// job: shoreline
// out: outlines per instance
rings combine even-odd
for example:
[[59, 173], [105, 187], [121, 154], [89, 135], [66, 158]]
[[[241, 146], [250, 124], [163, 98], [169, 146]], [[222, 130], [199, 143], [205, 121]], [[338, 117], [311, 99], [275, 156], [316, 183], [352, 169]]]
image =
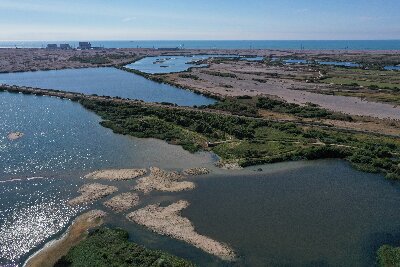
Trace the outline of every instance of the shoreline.
[[103, 219], [106, 215], [106, 213], [102, 211], [98, 210], [93, 210], [82, 214], [73, 220], [71, 224], [65, 232], [60, 238], [52, 240], [46, 243], [43, 248], [42, 248], [33, 254], [24, 262], [23, 267], [51, 267], [75, 245], [76, 245], [85, 238], [87, 231], [95, 227], [97, 227], [103, 224]]

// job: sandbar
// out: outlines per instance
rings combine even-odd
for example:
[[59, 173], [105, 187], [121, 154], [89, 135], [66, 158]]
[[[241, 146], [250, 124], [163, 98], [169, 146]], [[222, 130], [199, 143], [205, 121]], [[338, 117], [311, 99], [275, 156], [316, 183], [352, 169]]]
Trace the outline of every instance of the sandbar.
[[180, 216], [180, 211], [189, 206], [189, 202], [181, 200], [166, 207], [160, 207], [160, 204], [150, 205], [126, 215], [128, 219], [134, 222], [144, 226], [159, 234], [169, 236], [186, 242], [206, 252], [214, 255], [222, 259], [231, 261], [235, 259], [235, 253], [228, 245], [221, 243], [196, 232], [194, 226], [187, 218]]
[[22, 138], [24, 135], [24, 133], [20, 132], [12, 132], [8, 134], [7, 138], [12, 141], [15, 140]]
[[210, 170], [206, 168], [202, 168], [200, 167], [198, 168], [193, 168], [187, 169], [182, 172], [185, 175], [192, 176], [205, 175], [210, 173]]
[[172, 192], [177, 192], [186, 190], [190, 190], [195, 188], [195, 184], [193, 182], [185, 181], [180, 181], [185, 178], [185, 177], [177, 172], [170, 172], [160, 169], [156, 167], [151, 167], [150, 170], [151, 171], [150, 175], [139, 179], [137, 184], [134, 188], [135, 190], [145, 192], [143, 193], [148, 193], [155, 190], [157, 191]]
[[114, 186], [110, 186], [97, 183], [92, 183], [94, 184], [85, 184], [77, 191], [81, 193], [81, 195], [75, 198], [68, 201], [68, 204], [72, 206], [89, 203], [105, 197], [118, 191], [118, 188]]
[[90, 173], [86, 175], [85, 174], [85, 178], [92, 179], [104, 179], [106, 180], [117, 181], [134, 179], [136, 178], [144, 175], [147, 173], [146, 169], [108, 169], [106, 170], [101, 170]]
[[113, 210], [118, 213], [118, 212], [122, 212], [134, 207], [138, 205], [139, 203], [139, 198], [138, 194], [129, 192], [125, 193], [123, 193], [112, 198], [104, 203], [105, 206], [112, 209]]

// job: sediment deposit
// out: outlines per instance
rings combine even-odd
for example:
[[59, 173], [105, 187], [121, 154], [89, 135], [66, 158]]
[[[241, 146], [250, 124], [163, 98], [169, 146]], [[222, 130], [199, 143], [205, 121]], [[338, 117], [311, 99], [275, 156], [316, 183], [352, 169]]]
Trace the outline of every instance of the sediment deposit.
[[144, 169], [109, 169], [107, 170], [101, 170], [90, 173], [85, 176], [85, 178], [92, 179], [101, 179], [115, 181], [127, 180], [134, 179], [144, 175], [148, 172]]
[[123, 193], [112, 198], [104, 203], [106, 207], [110, 208], [116, 212], [122, 212], [132, 208], [138, 205], [139, 203], [139, 198], [138, 194], [129, 192], [127, 193]]
[[72, 206], [89, 203], [105, 197], [118, 191], [118, 188], [114, 186], [110, 186], [97, 183], [92, 183], [94, 184], [85, 184], [77, 191], [81, 193], [81, 195], [75, 198], [68, 201], [68, 204]]
[[191, 169], [187, 169], [182, 172], [184, 175], [193, 176], [201, 175], [205, 175], [210, 173], [210, 170], [206, 168], [189, 168]]
[[22, 138], [24, 135], [24, 133], [20, 132], [12, 132], [8, 134], [7, 138], [12, 141], [15, 140]]
[[159, 191], [170, 192], [175, 192], [194, 189], [195, 187], [194, 183], [187, 181], [181, 181], [185, 177], [177, 172], [171, 172], [165, 171], [155, 167], [151, 167], [150, 170], [151, 172], [149, 176], [145, 177], [139, 179], [137, 184], [134, 189], [141, 192], [148, 193], [155, 190]]
[[180, 216], [179, 212], [190, 204], [186, 201], [181, 200], [166, 207], [160, 207], [160, 204], [151, 205], [128, 214], [127, 218], [154, 231], [154, 232], [184, 241], [206, 252], [219, 257], [224, 260], [232, 260], [236, 257], [234, 251], [227, 245], [200, 234], [196, 232], [194, 227], [190, 221], [187, 218]]

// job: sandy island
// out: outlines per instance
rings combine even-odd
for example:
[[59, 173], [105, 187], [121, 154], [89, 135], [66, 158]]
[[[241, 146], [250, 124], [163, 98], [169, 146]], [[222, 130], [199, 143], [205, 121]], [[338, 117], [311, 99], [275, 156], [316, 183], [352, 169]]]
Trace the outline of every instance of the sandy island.
[[154, 190], [168, 192], [177, 192], [186, 190], [190, 190], [195, 188], [195, 184], [191, 182], [185, 181], [181, 181], [185, 177], [177, 172], [168, 172], [160, 169], [156, 167], [151, 167], [150, 170], [151, 172], [149, 176], [145, 177], [139, 179], [137, 184], [134, 189], [141, 192], [148, 193]]
[[210, 173], [210, 170], [206, 168], [201, 168], [202, 167], [198, 168], [193, 168], [187, 169], [182, 172], [184, 174], [182, 175], [192, 176], [205, 175]]
[[139, 198], [138, 194], [129, 192], [127, 193], [123, 193], [112, 198], [104, 203], [105, 206], [112, 209], [114, 211], [118, 213], [121, 212], [125, 211], [138, 205], [139, 203]]
[[89, 229], [99, 226], [103, 223], [102, 219], [106, 216], [105, 212], [98, 210], [93, 210], [79, 216], [68, 229], [66, 233], [60, 239], [53, 241], [49, 243], [41, 250], [29, 258], [24, 265], [24, 267], [52, 267], [62, 256], [66, 255], [71, 248], [76, 245], [85, 238]]
[[133, 212], [127, 215], [127, 218], [134, 222], [144, 226], [159, 234], [169, 236], [186, 242], [206, 252], [214, 255], [222, 259], [231, 261], [235, 259], [235, 253], [229, 246], [202, 235], [196, 233], [195, 229], [191, 222], [186, 218], [179, 215], [180, 211], [185, 208], [190, 204], [186, 201], [181, 200], [166, 207], [162, 207], [158, 204], [154, 205], [150, 205], [146, 207]]
[[15, 140], [22, 138], [24, 135], [24, 133], [20, 132], [12, 132], [8, 134], [7, 138], [12, 141]]
[[81, 195], [75, 198], [68, 201], [68, 204], [73, 206], [83, 204], [89, 203], [105, 197], [118, 191], [118, 188], [114, 186], [110, 186], [97, 183], [92, 183], [94, 184], [85, 184], [77, 191], [81, 193]]
[[110, 169], [106, 170], [101, 170], [90, 173], [85, 176], [85, 178], [92, 179], [104, 179], [106, 180], [117, 181], [134, 179], [136, 178], [144, 175], [147, 173], [146, 169]]

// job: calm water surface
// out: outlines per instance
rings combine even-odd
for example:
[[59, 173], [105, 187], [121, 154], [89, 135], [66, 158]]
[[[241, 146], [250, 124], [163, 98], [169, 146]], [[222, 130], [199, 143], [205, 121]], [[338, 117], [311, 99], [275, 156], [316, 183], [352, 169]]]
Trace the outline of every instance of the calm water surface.
[[157, 83], [146, 79], [141, 76], [131, 73], [126, 72], [113, 68], [88, 68], [84, 69], [73, 69], [16, 73], [6, 73], [0, 74], [0, 83], [12, 85], [36, 87], [46, 89], [54, 89], [91, 94], [104, 95], [143, 100], [147, 102], [166, 102], [173, 103], [184, 106], [205, 105], [211, 104], [215, 102], [214, 100], [187, 90], [180, 89], [166, 84]]
[[[78, 187], [84, 182], [81, 177], [88, 172], [102, 168], [125, 168], [159, 166], [163, 168], [184, 168], [188, 166], [210, 164], [215, 159], [208, 153], [191, 154], [178, 147], [169, 145], [164, 142], [150, 139], [146, 140], [117, 135], [99, 125], [99, 117], [71, 101], [43, 96], [44, 97], [1, 92], [0, 97], [0, 260], [0, 266], [7, 263], [19, 263], [32, 250], [46, 242], [54, 235], [65, 229], [72, 219], [87, 207], [72, 208], [66, 205], [66, 200], [75, 195]], [[7, 135], [18, 130], [26, 135], [15, 141], [8, 140]]]
[[145, 73], [154, 74], [161, 74], [179, 72], [187, 71], [189, 68], [196, 67], [206, 67], [208, 64], [196, 64], [197, 61], [205, 60], [207, 59], [219, 57], [232, 58], [240, 58], [241, 60], [254, 61], [261, 61], [265, 58], [261, 57], [241, 57], [234, 55], [195, 55], [191, 56], [169, 56], [147, 57], [126, 66], [125, 67], [132, 69], [138, 70]]
[[[197, 186], [196, 190], [175, 194], [154, 193], [151, 198], [142, 198], [141, 206], [159, 202], [165, 205], [180, 199], [188, 200], [191, 204], [182, 214], [192, 220], [199, 233], [230, 244], [240, 256], [237, 263], [227, 264], [184, 243], [154, 234], [142, 227], [127, 221], [124, 215], [109, 217], [107, 225], [125, 227], [131, 234], [132, 240], [152, 248], [163, 249], [205, 266], [373, 266], [376, 249], [384, 242], [400, 246], [400, 197], [399, 186], [386, 181], [381, 175], [368, 174], [356, 171], [345, 162], [331, 160], [326, 161], [285, 163], [262, 166], [264, 172], [255, 172], [256, 167], [236, 172], [231, 172], [215, 169], [213, 174], [193, 179]], [[192, 155], [180, 148], [154, 140], [146, 140], [117, 135], [99, 125], [99, 118], [94, 114], [83, 109], [80, 105], [67, 100], [18, 94], [0, 93], [0, 193], [0, 265], [20, 262], [50, 239], [60, 235], [74, 217], [87, 208], [104, 208], [100, 202], [89, 207], [71, 208], [64, 204], [67, 199], [77, 194], [76, 190], [84, 182], [81, 175], [99, 168], [113, 168], [157, 166], [168, 169], [180, 169], [197, 166], [212, 166], [213, 157], [205, 153]], [[9, 141], [6, 137], [8, 132], [19, 131], [26, 133], [24, 137], [15, 141]], [[121, 192], [130, 190], [135, 181], [117, 183]]]
[[400, 195], [399, 186], [384, 180], [382, 176], [355, 171], [345, 162], [334, 160], [329, 161], [301, 162], [279, 164], [263, 167], [265, 173], [253, 174], [248, 173], [213, 176], [206, 178], [196, 178], [197, 189], [190, 193], [181, 194], [181, 198], [189, 201], [192, 205], [182, 213], [192, 220], [199, 232], [228, 243], [236, 249], [241, 257], [239, 265], [252, 266], [374, 266], [376, 249], [384, 242], [400, 245]]

